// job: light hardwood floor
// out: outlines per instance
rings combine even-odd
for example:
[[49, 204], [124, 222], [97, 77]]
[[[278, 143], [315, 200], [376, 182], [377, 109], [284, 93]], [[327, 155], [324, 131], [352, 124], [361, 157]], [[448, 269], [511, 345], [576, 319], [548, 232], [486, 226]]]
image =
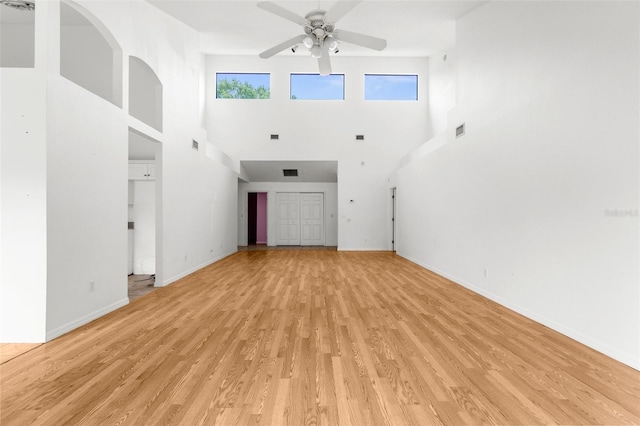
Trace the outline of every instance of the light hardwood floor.
[[124, 424], [265, 424], [418, 425], [508, 424], [640, 424], [640, 373], [462, 288], [391, 253], [312, 251], [241, 251], [182, 280], [140, 298], [117, 311], [1, 365], [1, 425]]

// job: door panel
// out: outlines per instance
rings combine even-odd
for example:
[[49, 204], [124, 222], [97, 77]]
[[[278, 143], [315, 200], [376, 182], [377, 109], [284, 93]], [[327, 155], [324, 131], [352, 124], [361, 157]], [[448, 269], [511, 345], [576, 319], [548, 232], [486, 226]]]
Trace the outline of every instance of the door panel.
[[301, 245], [300, 234], [300, 194], [296, 193], [289, 193], [288, 206], [289, 204], [289, 240], [288, 245]]
[[278, 220], [278, 230], [277, 245], [324, 245], [324, 194], [320, 193], [278, 193], [277, 198]]
[[277, 196], [278, 230], [276, 242], [277, 245], [289, 245], [289, 222], [288, 218], [289, 206], [289, 193], [278, 193]]
[[324, 198], [324, 194], [320, 193], [306, 193], [301, 195], [301, 203], [300, 201], [302, 215], [301, 222], [302, 237], [301, 242], [302, 245], [324, 245], [324, 216], [323, 218], [324, 207], [323, 202]]
[[308, 204], [304, 203], [306, 197], [302, 197], [303, 203], [302, 205], [301, 203], [301, 218], [304, 222], [304, 220], [309, 220], [311, 217], [311, 206]]
[[298, 193], [277, 193], [278, 225], [278, 233], [276, 245], [300, 245], [300, 197]]
[[312, 226], [312, 235], [311, 239], [314, 240], [321, 240], [322, 238], [320, 225], [316, 224]]

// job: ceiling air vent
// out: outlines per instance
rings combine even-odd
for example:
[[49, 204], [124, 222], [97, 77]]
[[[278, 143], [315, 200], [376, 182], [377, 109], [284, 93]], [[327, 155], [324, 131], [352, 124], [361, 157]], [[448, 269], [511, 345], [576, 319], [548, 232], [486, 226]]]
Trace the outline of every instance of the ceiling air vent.
[[279, 140], [279, 135], [277, 134], [271, 134], [270, 137], [271, 140]]
[[365, 139], [364, 135], [356, 135], [355, 139], [356, 137], [356, 141], [357, 140], [361, 141]]
[[192, 148], [196, 150], [199, 150], [199, 144], [196, 140], [192, 140]]
[[465, 133], [465, 124], [463, 123], [457, 127], [456, 128], [456, 138], [458, 138], [464, 135]]
[[297, 177], [298, 175], [298, 170], [296, 169], [283, 169], [283, 175], [286, 177]]

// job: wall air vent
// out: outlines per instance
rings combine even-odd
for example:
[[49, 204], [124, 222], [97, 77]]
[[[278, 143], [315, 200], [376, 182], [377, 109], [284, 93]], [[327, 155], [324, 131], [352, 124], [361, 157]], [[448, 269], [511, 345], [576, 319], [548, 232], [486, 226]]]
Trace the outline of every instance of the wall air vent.
[[463, 123], [457, 127], [456, 128], [456, 138], [458, 138], [464, 135], [465, 133], [465, 123]]
[[298, 175], [298, 170], [296, 169], [283, 169], [283, 175], [286, 177], [297, 177]]
[[279, 140], [279, 135], [277, 134], [271, 134], [270, 137], [271, 140]]
[[355, 139], [361, 141], [365, 139], [364, 135], [356, 135]]
[[192, 140], [192, 148], [196, 150], [199, 150], [199, 144], [196, 140]]

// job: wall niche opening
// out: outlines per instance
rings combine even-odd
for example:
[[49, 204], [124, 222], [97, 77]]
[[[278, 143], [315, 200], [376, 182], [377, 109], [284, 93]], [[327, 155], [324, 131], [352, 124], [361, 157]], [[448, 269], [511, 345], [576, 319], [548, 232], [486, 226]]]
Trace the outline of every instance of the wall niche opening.
[[60, 75], [71, 81], [110, 102], [120, 107], [122, 106], [122, 50], [112, 35], [97, 18], [85, 9], [74, 3], [65, 1], [60, 3]]
[[129, 60], [129, 114], [159, 131], [162, 132], [163, 126], [163, 86], [160, 80], [148, 64], [139, 58], [130, 55]]
[[0, 5], [0, 67], [29, 68], [33, 68], [35, 60], [35, 10], [21, 10], [4, 5]]

